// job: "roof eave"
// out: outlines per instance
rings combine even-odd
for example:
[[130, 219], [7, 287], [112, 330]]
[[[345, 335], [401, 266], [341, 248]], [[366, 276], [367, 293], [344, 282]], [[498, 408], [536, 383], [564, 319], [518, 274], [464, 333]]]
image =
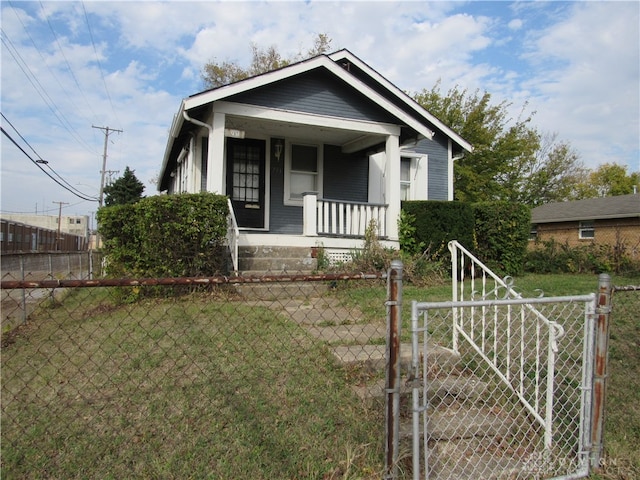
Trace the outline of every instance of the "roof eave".
[[328, 55], [330, 59], [334, 60], [345, 58], [356, 65], [357, 67], [366, 72], [375, 80], [398, 98], [414, 111], [433, 124], [449, 137], [463, 149], [469, 152], [473, 152], [473, 146], [450, 128], [430, 113], [404, 92], [348, 50], [344, 49]]

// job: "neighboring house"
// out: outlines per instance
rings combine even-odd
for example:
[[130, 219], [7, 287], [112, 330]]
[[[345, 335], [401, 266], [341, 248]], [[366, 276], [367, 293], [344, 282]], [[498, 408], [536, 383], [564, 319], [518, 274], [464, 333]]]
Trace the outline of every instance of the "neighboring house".
[[217, 192], [228, 196], [239, 230], [237, 241], [240, 247], [304, 247], [310, 252], [313, 247], [323, 246], [330, 256], [361, 248], [365, 232], [373, 219], [382, 244], [392, 247], [398, 247], [398, 219], [402, 200], [453, 200], [453, 162], [472, 146], [374, 70], [345, 49], [329, 55], [322, 55], [270, 72], [196, 94], [183, 100], [172, 123], [159, 178], [158, 191], [169, 193]]
[[550, 203], [532, 209], [532, 219], [531, 240], [542, 241], [553, 240], [557, 242], [571, 246], [576, 246], [588, 244], [609, 245], [625, 248], [628, 254], [633, 258], [640, 258], [640, 195], [635, 194], [588, 199], [568, 202]]

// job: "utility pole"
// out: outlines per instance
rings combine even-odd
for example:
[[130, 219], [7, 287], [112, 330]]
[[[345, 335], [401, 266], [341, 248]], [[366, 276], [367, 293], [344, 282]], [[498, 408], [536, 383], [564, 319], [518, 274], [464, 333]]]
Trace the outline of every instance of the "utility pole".
[[61, 220], [62, 206], [64, 205], [68, 205], [68, 203], [66, 202], [55, 202], [55, 201], [51, 203], [55, 203], [59, 205], [58, 226], [57, 233], [55, 249], [56, 251], [59, 250], [60, 241], [61, 233]]
[[104, 148], [103, 155], [103, 161], [101, 173], [101, 180], [99, 198], [99, 207], [103, 207], [103, 199], [105, 179], [106, 167], [107, 154], [108, 140], [109, 134], [115, 132], [121, 133], [124, 131], [116, 129], [112, 129], [108, 127], [100, 127], [92, 125], [92, 128], [103, 130], [105, 134]]
[[113, 175], [115, 175], [119, 173], [119, 170], [107, 170], [105, 173], [107, 174], [108, 178], [106, 181], [106, 184], [111, 185], [111, 184], [113, 181]]

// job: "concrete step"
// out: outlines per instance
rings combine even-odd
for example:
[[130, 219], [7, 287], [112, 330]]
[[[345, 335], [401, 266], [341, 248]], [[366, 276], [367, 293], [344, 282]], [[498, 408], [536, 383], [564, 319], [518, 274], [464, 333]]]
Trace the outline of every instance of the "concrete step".
[[507, 436], [496, 439], [489, 439], [477, 437], [436, 443], [430, 448], [428, 459], [430, 480], [475, 480], [479, 479], [494, 480], [509, 480], [537, 478], [532, 471], [527, 471], [526, 459], [528, 455], [524, 448], [520, 446]]
[[[513, 420], [506, 412], [494, 409], [489, 409], [473, 405], [457, 405], [459, 406], [427, 412], [427, 430], [430, 441], [446, 441], [458, 439], [466, 439], [481, 437], [489, 441], [494, 437], [504, 438], [510, 434]], [[401, 418], [400, 427], [400, 438], [411, 438], [412, 434], [411, 416]], [[419, 432], [422, 434], [422, 424]]]
[[309, 273], [317, 268], [317, 259], [311, 256], [311, 249], [307, 247], [278, 247], [263, 246], [259, 247], [240, 247], [238, 251], [238, 268], [242, 275], [246, 275], [253, 274], [257, 276], [262, 275], [272, 275], [284, 273]]
[[[356, 345], [336, 346], [332, 348], [332, 353], [337, 360], [344, 365], [350, 367], [361, 367], [371, 371], [384, 371], [386, 363], [386, 344], [378, 345], [372, 345]], [[457, 365], [460, 359], [459, 354], [447, 348], [436, 345], [431, 345], [431, 355], [441, 368], [452, 369]], [[407, 372], [410, 368], [412, 359], [412, 355], [411, 344], [403, 343], [400, 347], [400, 357], [401, 371]]]
[[[474, 377], [456, 376], [451, 376], [443, 379], [437, 378], [428, 380], [427, 389], [427, 397], [429, 405], [436, 405], [441, 406], [464, 403], [470, 404], [481, 400], [488, 388], [488, 384]], [[383, 399], [385, 394], [385, 380], [379, 379], [368, 385], [358, 385], [353, 388], [361, 399]], [[410, 398], [412, 394], [412, 386], [401, 380], [401, 397], [406, 397]], [[411, 400], [402, 400], [401, 404], [405, 407], [404, 415], [410, 415]]]
[[329, 290], [330, 286], [327, 282], [307, 282], [285, 281], [258, 281], [255, 283], [241, 283], [233, 284], [236, 293], [242, 297], [255, 301], [279, 301], [288, 302], [292, 299], [303, 299], [322, 296]]

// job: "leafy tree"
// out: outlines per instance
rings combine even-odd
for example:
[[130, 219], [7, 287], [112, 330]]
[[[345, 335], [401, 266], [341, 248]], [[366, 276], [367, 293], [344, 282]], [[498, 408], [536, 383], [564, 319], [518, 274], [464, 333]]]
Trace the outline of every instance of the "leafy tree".
[[293, 62], [319, 55], [329, 51], [331, 40], [327, 34], [321, 33], [316, 36], [313, 46], [305, 52], [300, 52], [295, 56], [291, 58], [287, 58], [283, 57], [274, 45], [268, 47], [264, 49], [259, 47], [254, 43], [250, 44], [252, 52], [252, 60], [250, 66], [245, 68], [241, 66], [236, 62], [227, 60], [219, 62], [214, 59], [204, 65], [202, 72], [202, 78], [206, 88], [214, 88], [228, 84], [270, 71], [287, 66]]
[[523, 165], [533, 163], [540, 144], [539, 134], [529, 126], [531, 115], [512, 121], [508, 113], [509, 103], [491, 104], [491, 94], [485, 92], [481, 93], [477, 90], [472, 93], [457, 86], [449, 90], [446, 95], [441, 93], [439, 81], [431, 90], [425, 90], [414, 95], [414, 99], [421, 105], [472, 144], [475, 149], [456, 162], [454, 170], [455, 199], [470, 202], [518, 199]]
[[524, 164], [521, 176], [518, 202], [534, 206], [547, 203], [575, 199], [580, 184], [584, 182], [588, 175], [588, 171], [580, 160], [578, 153], [566, 142], [558, 141], [556, 133], [540, 136], [540, 146], [530, 163]]
[[635, 172], [627, 174], [627, 167], [614, 163], [606, 163], [589, 172], [584, 181], [579, 184], [576, 194], [576, 198], [587, 198], [622, 195], [634, 193], [634, 188], [640, 186], [640, 172]]
[[127, 166], [122, 177], [120, 177], [111, 184], [104, 188], [105, 200], [105, 206], [122, 205], [136, 203], [142, 198], [142, 194], [145, 188], [144, 184], [135, 176], [134, 171]]

